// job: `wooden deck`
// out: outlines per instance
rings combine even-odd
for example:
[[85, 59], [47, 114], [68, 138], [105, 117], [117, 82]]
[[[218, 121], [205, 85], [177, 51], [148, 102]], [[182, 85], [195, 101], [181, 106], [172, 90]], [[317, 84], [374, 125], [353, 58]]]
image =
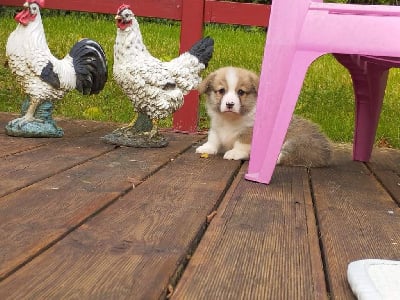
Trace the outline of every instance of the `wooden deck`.
[[8, 137], [4, 133], [4, 125], [15, 116], [0, 112], [0, 299], [165, 299], [354, 299], [346, 280], [346, 268], [350, 261], [365, 258], [400, 259], [400, 151], [387, 149], [374, 151], [372, 163], [352, 162], [349, 146], [336, 146], [334, 165], [330, 168], [314, 169], [278, 167], [269, 186], [243, 180], [248, 163], [224, 160], [220, 157], [200, 158], [193, 149], [204, 136], [169, 133], [170, 146], [160, 149], [135, 149], [104, 144], [99, 138], [112, 130], [117, 125], [97, 122], [60, 120], [59, 125], [65, 130], [65, 137], [58, 139], [29, 139]]

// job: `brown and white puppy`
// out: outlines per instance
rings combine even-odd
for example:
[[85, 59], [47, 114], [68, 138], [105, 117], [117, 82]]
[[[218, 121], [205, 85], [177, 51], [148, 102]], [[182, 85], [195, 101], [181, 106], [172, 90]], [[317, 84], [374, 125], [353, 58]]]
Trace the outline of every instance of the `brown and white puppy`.
[[[198, 87], [199, 93], [206, 95], [206, 105], [208, 114], [210, 118], [210, 126], [207, 142], [196, 149], [197, 153], [215, 154], [224, 152], [224, 158], [234, 160], [245, 160], [249, 158], [255, 112], [259, 78], [255, 73], [245, 69], [233, 67], [223, 67], [208, 75]], [[285, 140], [276, 163], [284, 165], [318, 167], [329, 165], [331, 158], [331, 144], [327, 137], [322, 133], [317, 125], [305, 119], [294, 115], [289, 126]]]
[[208, 114], [210, 118], [210, 126], [208, 134], [208, 141], [203, 145], [196, 149], [196, 153], [216, 154], [220, 152], [224, 154], [225, 159], [241, 160], [249, 158], [252, 133], [252, 128], [254, 123], [255, 107], [259, 80], [257, 75], [251, 71], [240, 68], [232, 67], [225, 67], [217, 70], [208, 75], [200, 84], [198, 88], [200, 94], [206, 94], [206, 106]]

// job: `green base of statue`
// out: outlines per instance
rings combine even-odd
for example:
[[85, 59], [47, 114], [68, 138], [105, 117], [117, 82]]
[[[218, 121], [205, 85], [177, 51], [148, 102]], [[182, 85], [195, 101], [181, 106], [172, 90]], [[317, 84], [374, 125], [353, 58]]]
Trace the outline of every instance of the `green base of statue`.
[[114, 130], [113, 132], [102, 137], [102, 140], [107, 143], [122, 146], [134, 147], [139, 148], [157, 148], [166, 147], [168, 144], [168, 140], [153, 127], [153, 124], [146, 114], [139, 113], [137, 118], [134, 124]]
[[[51, 101], [45, 101], [39, 105], [36, 111], [34, 116], [36, 120], [28, 121], [21, 117], [10, 121], [5, 128], [6, 134], [17, 137], [38, 137], [47, 138], [62, 137], [64, 134], [63, 130], [57, 126], [52, 116], [53, 109], [53, 105]], [[23, 117], [28, 109], [29, 103], [29, 97], [22, 103], [21, 114]]]

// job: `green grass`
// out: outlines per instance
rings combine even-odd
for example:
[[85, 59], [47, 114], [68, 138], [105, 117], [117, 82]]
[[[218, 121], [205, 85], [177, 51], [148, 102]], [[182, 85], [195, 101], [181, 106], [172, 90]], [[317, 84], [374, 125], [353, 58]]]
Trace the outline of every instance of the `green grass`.
[[[104, 47], [108, 59], [109, 79], [104, 90], [97, 96], [83, 96], [76, 92], [72, 92], [55, 105], [55, 115], [79, 119], [90, 119], [104, 121], [129, 122], [134, 114], [131, 104], [112, 79], [113, 47], [116, 31], [113, 16], [80, 13], [62, 14], [50, 14], [44, 10], [43, 21], [49, 46], [53, 54], [60, 58], [67, 54], [74, 43], [83, 37], [95, 39]], [[295, 112], [318, 123], [331, 139], [337, 142], [351, 142], [353, 133], [354, 111], [354, 102], [351, 81], [348, 73], [331, 55], [325, 55], [314, 62], [308, 71]], [[265, 33], [263, 29], [250, 27], [219, 25], [206, 25], [204, 34], [214, 37], [215, 43], [215, 50], [213, 58], [203, 76], [220, 67], [230, 65], [248, 68], [259, 74], [265, 40]], [[178, 22], [166, 21], [157, 21], [140, 18], [139, 21], [144, 40], [151, 53], [163, 60], [168, 60], [178, 55], [180, 26]], [[400, 93], [397, 87], [400, 80], [400, 73], [398, 69], [391, 69], [387, 90], [377, 134], [378, 143], [387, 144], [400, 149]], [[5, 45], [9, 34], [14, 30], [16, 25], [11, 14], [2, 13], [0, 17], [0, 111], [18, 112], [24, 96], [8, 69], [3, 66], [5, 60]], [[200, 110], [200, 128], [208, 128], [208, 119], [204, 107], [204, 99], [202, 99]], [[161, 124], [167, 127], [171, 126], [171, 119], [167, 119]]]

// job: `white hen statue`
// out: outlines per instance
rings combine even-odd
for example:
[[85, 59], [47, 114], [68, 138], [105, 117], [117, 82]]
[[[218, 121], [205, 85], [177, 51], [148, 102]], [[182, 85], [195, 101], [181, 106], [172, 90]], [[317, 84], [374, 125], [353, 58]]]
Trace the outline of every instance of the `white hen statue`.
[[204, 38], [199, 41], [188, 51], [168, 62], [164, 62], [152, 56], [144, 45], [139, 25], [129, 5], [120, 5], [116, 16], [117, 34], [114, 46], [114, 58], [113, 73], [115, 81], [119, 84], [123, 91], [130, 99], [137, 114], [135, 119], [126, 127], [119, 129], [102, 138], [107, 142], [121, 145], [137, 147], [162, 147], [168, 144], [166, 140], [158, 131], [158, 120], [169, 116], [183, 105], [184, 95], [196, 88], [201, 81], [200, 72], [205, 69], [212, 56], [214, 45], [213, 39], [209, 37]]
[[51, 116], [52, 110], [52, 102], [63, 98], [67, 92], [76, 89], [85, 95], [99, 93], [103, 88], [107, 80], [107, 63], [103, 48], [96, 42], [89, 39], [83, 39], [76, 43], [65, 57], [60, 60], [52, 55], [47, 44], [39, 8], [44, 6], [44, 0], [28, 0], [24, 5], [24, 9], [16, 15], [15, 19], [18, 23], [17, 27], [9, 36], [6, 47], [6, 53], [9, 67], [26, 94], [29, 100], [23, 106], [23, 116], [9, 122], [6, 127], [7, 134], [16, 136], [33, 137], [59, 137], [63, 135], [62, 129], [57, 127]]

